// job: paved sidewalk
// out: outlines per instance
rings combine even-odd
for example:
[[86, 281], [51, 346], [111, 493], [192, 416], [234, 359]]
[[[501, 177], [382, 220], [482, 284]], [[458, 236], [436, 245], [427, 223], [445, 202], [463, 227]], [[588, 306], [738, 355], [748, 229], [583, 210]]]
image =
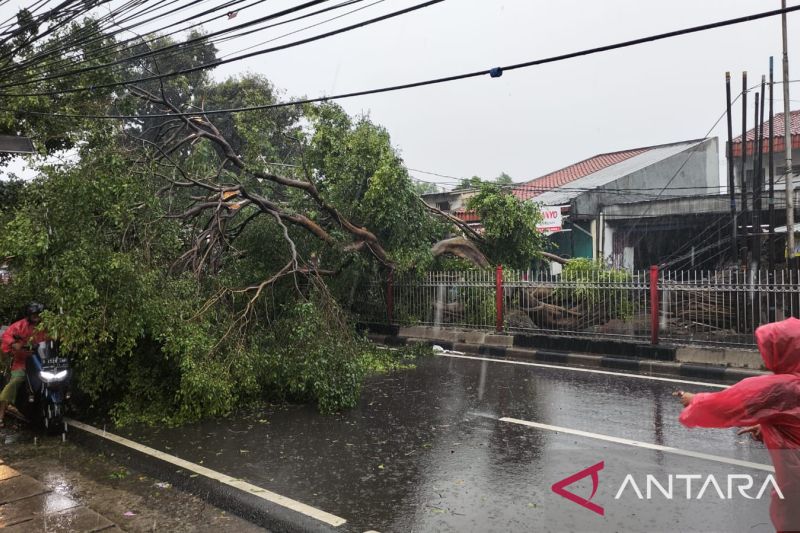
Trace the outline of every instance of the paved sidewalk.
[[160, 476], [151, 476], [122, 463], [119, 456], [98, 453], [78, 445], [76, 436], [71, 430], [66, 439], [33, 434], [23, 429], [0, 429], [0, 531], [48, 532], [124, 531], [130, 533], [150, 533], [154, 531], [174, 533], [258, 533], [264, 529], [210, 504], [203, 493], [192, 494], [179, 489]]
[[51, 533], [68, 532], [102, 532], [122, 531], [110, 520], [70, 498], [54, 492], [42, 483], [6, 465], [0, 460], [0, 527], [9, 532], [30, 532], [34, 531]]

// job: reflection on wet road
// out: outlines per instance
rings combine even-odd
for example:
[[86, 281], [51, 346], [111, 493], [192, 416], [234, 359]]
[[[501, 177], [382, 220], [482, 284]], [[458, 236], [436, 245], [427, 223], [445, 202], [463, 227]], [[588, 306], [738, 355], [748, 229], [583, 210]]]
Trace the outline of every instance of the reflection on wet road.
[[[759, 487], [767, 472], [730, 464], [739, 461], [770, 465], [769, 458], [761, 445], [735, 435], [734, 430], [687, 430], [676, 421], [681, 405], [670, 395], [680, 384], [613, 375], [442, 356], [419, 362], [417, 369], [372, 378], [365, 386], [359, 408], [334, 416], [322, 416], [303, 406], [274, 407], [179, 429], [134, 429], [125, 435], [147, 445], [276, 492], [347, 519], [347, 531], [562, 531], [566, 530], [739, 531], [769, 531], [768, 497], [758, 500], [709, 498], [686, 500], [683, 485], [676, 485], [674, 498], [639, 499], [632, 490], [614, 498], [626, 473], [651, 474], [666, 483], [670, 476], [691, 473], [720, 476], [721, 484], [728, 473], [753, 474]], [[601, 461], [604, 465], [597, 494], [591, 499], [604, 507], [604, 517], [551, 492], [553, 483]], [[503, 417], [708, 454], [733, 461], [711, 461], [553, 430], [499, 420]], [[589, 477], [569, 489], [587, 498], [593, 493]], [[685, 390], [704, 390], [700, 385], [682, 385]]]

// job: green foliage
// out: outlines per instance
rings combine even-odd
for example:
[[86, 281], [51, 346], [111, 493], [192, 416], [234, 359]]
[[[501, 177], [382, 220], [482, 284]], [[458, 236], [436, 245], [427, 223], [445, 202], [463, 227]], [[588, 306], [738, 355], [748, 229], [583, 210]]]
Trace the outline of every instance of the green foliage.
[[[356, 334], [340, 308], [352, 309], [356, 290], [380, 268], [370, 255], [346, 250], [338, 243], [349, 243], [337, 221], [300, 191], [274, 185], [254, 174], [276, 172], [298, 180], [315, 180], [322, 197], [352, 221], [375, 234], [400, 271], [426, 270], [432, 262], [430, 246], [445, 235], [446, 227], [429, 216], [386, 130], [364, 117], [353, 119], [337, 106], [329, 104], [214, 117], [214, 123], [252, 172], [220, 166], [219, 147], [205, 141], [184, 144], [169, 155], [191, 176], [215, 176], [219, 183], [242, 184], [292, 214], [301, 214], [329, 232], [334, 242], [324, 242], [295, 225], [284, 227], [252, 206], [243, 206], [236, 221], [247, 220], [234, 242], [220, 246], [214, 269], [187, 272], [175, 266], [179, 257], [196, 242], [193, 226], [166, 216], [197, 202], [187, 190], [180, 190], [166, 199], [157, 195], [168, 179], [183, 180], [187, 177], [166, 165], [152, 163], [153, 143], [162, 127], [171, 128], [164, 119], [149, 118], [135, 124], [48, 118], [49, 112], [99, 114], [110, 111], [146, 114], [164, 109], [134, 97], [127, 89], [51, 97], [14, 98], [16, 112], [0, 111], [0, 131], [31, 135], [42, 156], [72, 148], [75, 157], [55, 166], [42, 157], [30, 161], [39, 174], [32, 183], [0, 182], [0, 259], [8, 261], [14, 273], [13, 284], [0, 288], [0, 321], [16, 319], [21, 304], [36, 299], [48, 305], [43, 322], [73, 361], [84, 408], [111, 415], [120, 425], [139, 422], [175, 424], [228, 413], [241, 403], [266, 398], [313, 402], [324, 412], [335, 412], [355, 404], [365, 375], [407, 368], [416, 356], [378, 351]], [[215, 83], [207, 71], [166, 79], [162, 93], [179, 108], [201, 105], [216, 108], [277, 103], [279, 92], [263, 77], [250, 75]], [[97, 85], [209, 63], [217, 56], [213, 44], [201, 41], [159, 56], [158, 64], [148, 57], [72, 77], [28, 85], [25, 90], [50, 90], [65, 86]], [[116, 54], [97, 53], [114, 41], [92, 20], [60, 27], [51, 38], [18, 54], [17, 61], [54, 51], [80, 33], [67, 53], [87, 58], [89, 67], [176, 43], [168, 38], [132, 43]], [[313, 257], [337, 275], [327, 283], [338, 300], [333, 301], [315, 278], [299, 275], [279, 280], [251, 303], [251, 293], [229, 289], [257, 285], [284, 266], [293, 248], [302, 262]], [[57, 71], [58, 57], [49, 55], [29, 70], [21, 68], [14, 74], [21, 79]], [[162, 95], [159, 81], [140, 87]]]
[[320, 305], [310, 301], [296, 303], [282, 319], [275, 323], [268, 334], [266, 343], [270, 350], [270, 356], [262, 360], [257, 372], [258, 379], [273, 398], [316, 403], [321, 412], [330, 413], [354, 406], [358, 400], [362, 381], [365, 374], [365, 367], [359, 358], [368, 348], [368, 344], [356, 336], [354, 332], [336, 326], [338, 321], [325, 316]]
[[267, 355], [259, 359], [254, 369], [257, 381], [273, 400], [285, 400], [315, 403], [322, 413], [333, 413], [355, 406], [359, 399], [362, 382], [366, 375], [411, 369], [417, 359], [433, 355], [430, 346], [413, 346], [394, 351], [380, 349], [356, 333], [346, 321], [338, 305], [317, 289], [311, 293], [311, 299], [298, 301], [290, 307], [280, 320], [276, 321], [264, 337], [260, 350]]
[[[41, 96], [3, 97], [3, 108], [10, 110], [0, 111], [0, 133], [29, 136], [40, 154], [45, 155], [80, 146], [91, 132], [101, 127], [86, 120], [49, 117], [50, 113], [102, 114], [111, 108], [113, 96], [112, 89], [96, 89], [88, 96], [84, 93], [67, 93], [56, 96]], [[15, 53], [10, 48], [5, 51], [18, 66], [5, 74], [4, 83], [19, 82], [57, 73], [63, 68], [64, 57], [81, 57], [84, 61], [83, 65], [92, 66], [102, 62], [98, 57], [100, 49], [113, 43], [114, 39], [101, 33], [96, 23], [90, 19], [60, 25], [57, 19], [50, 24], [48, 31], [53, 31], [51, 38], [37, 41], [32, 45], [25, 45], [20, 41]], [[101, 69], [47, 81], [39, 81], [15, 87], [7, 92], [14, 93], [46, 92], [70, 87], [95, 86], [118, 81], [127, 74], [122, 69]], [[20, 12], [20, 24], [31, 15]], [[34, 26], [28, 28], [32, 36], [37, 31]], [[0, 161], [8, 157], [0, 154]], [[67, 16], [68, 10], [64, 11], [62, 16]], [[114, 56], [104, 60], [114, 60]]]
[[465, 178], [461, 179], [459, 183], [453, 190], [456, 191], [473, 189], [477, 189], [481, 187], [485, 182], [481, 177], [477, 176], [473, 176], [470, 178]]
[[457, 301], [463, 302], [466, 324], [489, 326], [494, 325], [496, 318], [496, 297], [494, 288], [479, 287], [460, 289]]
[[[364, 226], [377, 237], [393, 262], [396, 272], [428, 270], [433, 261], [431, 246], [446, 235], [447, 227], [431, 216], [423, 204], [400, 158], [392, 146], [388, 132], [365, 117], [351, 119], [338, 105], [327, 104], [306, 109], [312, 128], [304, 163], [313, 169], [321, 194], [342, 213], [355, 223]], [[331, 290], [346, 309], [353, 309], [356, 305], [357, 296], [366, 292], [366, 282], [381, 271], [380, 267], [367, 256], [322, 249], [317, 245], [314, 251], [318, 256], [324, 254], [329, 263], [341, 265], [342, 274], [329, 281]]]
[[561, 276], [561, 280], [570, 284], [570, 288], [560, 288], [556, 290], [556, 296], [562, 300], [589, 306], [601, 306], [609, 319], [614, 318], [625, 319], [633, 315], [633, 303], [630, 299], [629, 291], [623, 288], [623, 284], [631, 280], [631, 274], [625, 270], [619, 270], [606, 267], [602, 262], [584, 258], [572, 258], [564, 265]]
[[504, 172], [502, 172], [493, 180], [487, 180], [478, 176], [473, 176], [470, 178], [461, 179], [458, 185], [453, 189], [454, 191], [474, 189], [480, 189], [483, 184], [492, 184], [500, 186], [508, 186], [513, 184], [513, 178]]
[[0, 179], [0, 217], [1, 217], [10, 213], [17, 208], [19, 202], [24, 188], [24, 183], [20, 180], [13, 179], [5, 181]]
[[430, 246], [445, 235], [445, 227], [431, 216], [423, 205], [403, 163], [392, 146], [388, 132], [364, 116], [352, 121], [338, 105], [328, 104], [308, 110], [313, 129], [306, 160], [316, 171], [320, 190], [327, 199], [354, 222], [365, 226], [377, 236], [382, 245], [389, 253], [399, 272], [412, 268], [426, 269], [432, 261]]
[[414, 184], [414, 190], [416, 194], [420, 195], [431, 194], [439, 192], [440, 188], [434, 183], [417, 181]]
[[[298, 122], [301, 112], [295, 107], [284, 107], [257, 112], [218, 115], [214, 117], [214, 124], [230, 143], [235, 152], [247, 160], [261, 162], [265, 170], [271, 168], [270, 163], [292, 163], [301, 145], [298, 140], [300, 135], [300, 128]], [[278, 102], [279, 93], [272, 83], [263, 76], [255, 74], [246, 74], [228, 79], [214, 84], [204, 84], [201, 97], [208, 108], [229, 108], [273, 104]], [[279, 166], [274, 168], [285, 175], [287, 167]]]
[[421, 343], [414, 343], [395, 350], [380, 348], [370, 344], [367, 350], [363, 352], [361, 360], [367, 374], [381, 374], [391, 372], [414, 369], [417, 360], [434, 356], [432, 348], [429, 344]]
[[546, 238], [535, 228], [541, 220], [538, 206], [530, 202], [521, 201], [509, 191], [493, 184], [483, 184], [477, 194], [468, 200], [467, 207], [477, 213], [484, 228], [483, 236], [486, 241], [483, 251], [494, 264], [501, 264], [516, 269], [527, 269], [532, 261], [546, 246]]
[[[457, 268], [421, 274], [416, 272], [410, 272], [395, 280], [395, 286], [409, 287], [413, 293], [413, 297], [396, 298], [394, 302], [394, 318], [397, 323], [406, 326], [414, 326], [422, 323], [446, 325], [450, 324], [461, 325], [465, 324], [491, 326], [495, 324], [496, 314], [495, 290], [493, 286], [472, 285], [469, 281], [477, 278], [476, 274], [481, 274], [485, 279], [489, 279], [486, 272], [475, 270], [474, 265], [464, 262]], [[439, 305], [444, 305], [440, 318], [435, 315]], [[452, 306], [451, 311], [447, 311], [448, 306]], [[455, 265], [454, 261], [448, 265]]]
[[502, 171], [499, 176], [495, 178], [494, 183], [501, 186], [505, 186], [513, 184], [513, 178], [509, 175]]
[[130, 475], [130, 473], [126, 468], [120, 467], [111, 472], [108, 477], [113, 480], [119, 480], [124, 479]]

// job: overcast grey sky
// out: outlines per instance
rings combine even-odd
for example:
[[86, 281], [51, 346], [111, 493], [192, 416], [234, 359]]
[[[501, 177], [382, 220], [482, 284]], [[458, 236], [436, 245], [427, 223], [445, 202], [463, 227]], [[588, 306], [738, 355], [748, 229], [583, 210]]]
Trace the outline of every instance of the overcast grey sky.
[[[747, 69], [752, 86], [768, 71], [768, 57], [775, 55], [776, 79], [780, 80], [781, 43], [780, 18], [775, 18], [508, 73], [495, 80], [488, 77], [341, 101], [350, 113], [369, 113], [373, 120], [385, 126], [409, 167], [454, 176], [496, 176], [503, 170], [519, 181], [530, 179], [599, 153], [703, 137], [725, 108], [724, 72], [732, 71], [735, 94], [741, 87], [741, 72]], [[214, 73], [219, 78], [247, 71], [263, 73], [284, 91], [285, 98], [341, 93], [506, 65], [781, 7], [778, 0], [448, 0], [417, 12], [311, 44], [223, 66]], [[387, 0], [346, 17], [271, 43], [287, 42], [419, 3], [407, 0]], [[305, 21], [220, 45], [221, 54], [227, 54], [309, 24]], [[791, 79], [800, 79], [800, 13], [789, 15]], [[206, 29], [242, 22], [299, 2], [273, 0]], [[800, 108], [800, 82], [792, 86], [794, 108]], [[712, 133], [726, 139], [724, 119]], [[446, 183], [445, 179], [412, 172], [418, 178]], [[9, 5], [0, 9], [3, 18], [9, 15]], [[733, 123], [740, 129], [738, 108]], [[781, 111], [782, 101], [776, 99], [776, 110]], [[218, 3], [203, 2], [199, 9]]]

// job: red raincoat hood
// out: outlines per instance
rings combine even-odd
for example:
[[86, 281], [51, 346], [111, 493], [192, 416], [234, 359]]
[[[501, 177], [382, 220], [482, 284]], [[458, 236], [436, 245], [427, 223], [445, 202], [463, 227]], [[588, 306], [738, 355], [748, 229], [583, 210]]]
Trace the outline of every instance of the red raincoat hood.
[[755, 335], [759, 350], [765, 363], [766, 368], [777, 374], [795, 374], [800, 373], [800, 319], [792, 317], [782, 321], [768, 324], [761, 326], [756, 330]]

